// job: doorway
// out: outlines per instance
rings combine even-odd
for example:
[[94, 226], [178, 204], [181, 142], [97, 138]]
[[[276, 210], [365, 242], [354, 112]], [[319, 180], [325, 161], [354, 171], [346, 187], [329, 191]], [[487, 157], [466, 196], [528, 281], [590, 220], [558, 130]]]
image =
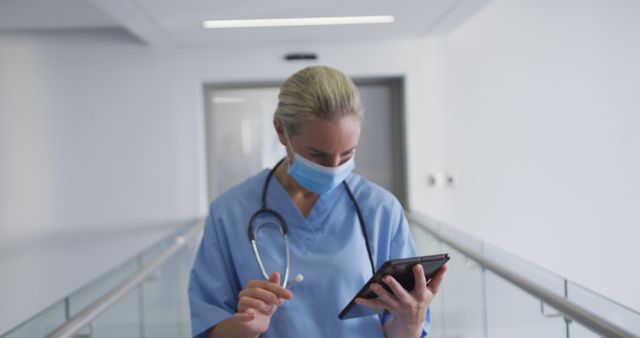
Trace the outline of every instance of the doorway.
[[[272, 124], [273, 115], [276, 110], [279, 82], [268, 83], [204, 84], [208, 196], [210, 201], [229, 188], [240, 183], [265, 168], [270, 168], [286, 154], [278, 140]], [[404, 131], [403, 77], [393, 77], [391, 78], [357, 78], [353, 80], [359, 89], [364, 110], [364, 118], [360, 140], [357, 151], [355, 172], [380, 185], [394, 194], [405, 207], [407, 207], [406, 154]]]

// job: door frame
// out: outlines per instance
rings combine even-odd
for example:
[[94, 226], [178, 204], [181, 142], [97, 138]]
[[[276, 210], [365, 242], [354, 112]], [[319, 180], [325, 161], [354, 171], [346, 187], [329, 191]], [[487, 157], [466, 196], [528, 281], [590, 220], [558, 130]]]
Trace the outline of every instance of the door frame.
[[[405, 80], [404, 76], [382, 76], [378, 77], [351, 77], [356, 85], [383, 85], [388, 86], [391, 90], [391, 95], [392, 123], [391, 127], [393, 166], [394, 174], [393, 181], [394, 191], [391, 191], [397, 198], [406, 210], [408, 207], [408, 180], [407, 151], [405, 99]], [[280, 87], [284, 81], [272, 80], [270, 81], [209, 82], [204, 83], [202, 87], [202, 92], [204, 104], [204, 123], [205, 145], [204, 145], [206, 160], [207, 185], [207, 195], [210, 201], [213, 199], [211, 186], [210, 169], [213, 165], [212, 160], [209, 155], [209, 147], [211, 134], [208, 129], [209, 123], [209, 118], [207, 112], [212, 111], [212, 102], [208, 99], [210, 93], [217, 90], [230, 89], [258, 88], [271, 87]]]

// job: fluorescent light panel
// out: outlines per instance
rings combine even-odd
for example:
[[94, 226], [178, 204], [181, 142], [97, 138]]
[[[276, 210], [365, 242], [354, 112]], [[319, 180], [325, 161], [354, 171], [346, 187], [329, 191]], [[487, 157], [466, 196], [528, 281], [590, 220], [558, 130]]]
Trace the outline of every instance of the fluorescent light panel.
[[335, 25], [362, 24], [375, 24], [390, 23], [394, 22], [394, 16], [355, 16], [353, 17], [327, 17], [305, 18], [268, 19], [236, 20], [210, 20], [204, 21], [203, 26], [206, 28], [237, 28], [260, 27], [276, 27], [299, 26]]

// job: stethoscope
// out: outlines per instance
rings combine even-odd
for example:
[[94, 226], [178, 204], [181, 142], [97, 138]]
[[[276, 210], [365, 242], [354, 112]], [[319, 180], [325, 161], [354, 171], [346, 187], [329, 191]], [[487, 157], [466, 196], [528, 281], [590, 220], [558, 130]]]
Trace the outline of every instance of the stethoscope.
[[[284, 238], [285, 256], [285, 271], [282, 286], [287, 288], [290, 269], [290, 255], [288, 235], [288, 226], [283, 216], [276, 211], [267, 207], [266, 202], [266, 196], [270, 182], [277, 168], [284, 162], [284, 157], [271, 169], [267, 177], [263, 186], [261, 200], [261, 208], [252, 215], [249, 222], [248, 231], [248, 236], [255, 256], [263, 276], [268, 280], [269, 276], [265, 268], [258, 250], [254, 228], [258, 216], [263, 215], [269, 215], [274, 217], [277, 223], [272, 223], [278, 226], [281, 234]], [[343, 184], [349, 196], [355, 207], [361, 229], [365, 242], [373, 274], [375, 272], [375, 266], [363, 217], [359, 205], [345, 179]], [[296, 281], [301, 280], [302, 275], [297, 275]]]

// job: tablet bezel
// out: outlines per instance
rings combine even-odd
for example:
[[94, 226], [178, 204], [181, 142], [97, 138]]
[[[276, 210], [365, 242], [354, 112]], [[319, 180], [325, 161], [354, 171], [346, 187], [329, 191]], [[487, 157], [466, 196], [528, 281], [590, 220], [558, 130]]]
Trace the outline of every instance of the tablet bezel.
[[[387, 275], [393, 275], [395, 270], [397, 271], [399, 267], [406, 274], [410, 274], [413, 279], [412, 267], [417, 264], [421, 264], [424, 269], [424, 274], [427, 282], [449, 261], [450, 257], [448, 253], [441, 254], [415, 257], [389, 260], [384, 263], [376, 272], [362, 287], [349, 303], [343, 309], [338, 316], [341, 320], [366, 316], [380, 313], [383, 310], [377, 311], [372, 308], [364, 314], [349, 316], [348, 315], [355, 306], [365, 306], [354, 303], [356, 298], [378, 298], [370, 289], [371, 283], [378, 283], [384, 287], [387, 291], [391, 292], [387, 285], [380, 280]], [[431, 265], [435, 262], [436, 266]]]

